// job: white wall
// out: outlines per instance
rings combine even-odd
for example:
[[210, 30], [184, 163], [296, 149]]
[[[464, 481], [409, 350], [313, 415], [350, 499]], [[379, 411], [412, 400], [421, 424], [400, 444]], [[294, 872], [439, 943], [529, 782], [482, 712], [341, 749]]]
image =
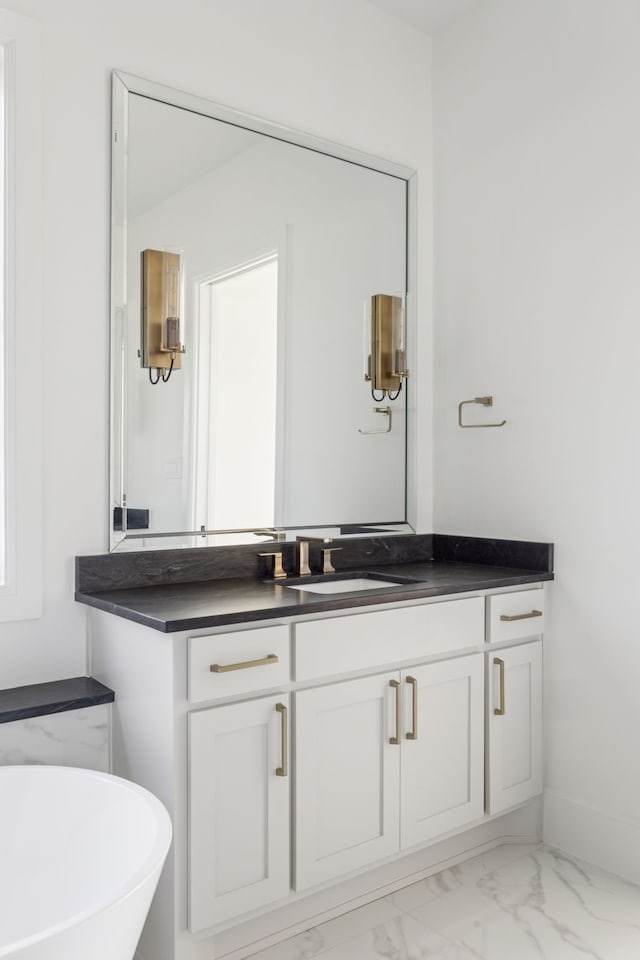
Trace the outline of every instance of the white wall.
[[[640, 352], [640, 133], [638, 118], [640, 5], [632, 0], [487, 0], [471, 17], [434, 43], [434, 116], [436, 204], [436, 386], [435, 519], [438, 532], [556, 541], [557, 579], [551, 590], [551, 628], [546, 653], [547, 785], [547, 839], [640, 878], [640, 765], [638, 761], [640, 638], [636, 627], [640, 498], [638, 359]], [[457, 402], [485, 394], [494, 395], [495, 409], [478, 412], [477, 419], [506, 418], [506, 427], [493, 430], [460, 430], [456, 425]]]
[[44, 374], [45, 497], [44, 544], [45, 575], [44, 614], [40, 620], [1, 626], [0, 635], [0, 674], [2, 687], [83, 673], [85, 660], [85, 610], [73, 601], [73, 555], [100, 552], [107, 549], [110, 70], [115, 68], [168, 84], [416, 168], [419, 174], [420, 333], [423, 362], [419, 400], [427, 414], [422, 426], [418, 484], [421, 494], [420, 528], [431, 529], [430, 425], [431, 235], [430, 41], [360, 0], [185, 0], [178, 6], [157, 0], [3, 0], [6, 7], [42, 21], [44, 57], [45, 163], [44, 255], [45, 259]]

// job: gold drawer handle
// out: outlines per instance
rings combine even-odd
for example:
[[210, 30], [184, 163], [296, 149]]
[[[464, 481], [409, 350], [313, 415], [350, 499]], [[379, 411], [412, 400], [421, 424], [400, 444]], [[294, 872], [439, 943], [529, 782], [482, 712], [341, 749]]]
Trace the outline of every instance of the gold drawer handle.
[[543, 615], [542, 611], [536, 610], [532, 610], [531, 612], [523, 614], [509, 616], [504, 614], [500, 616], [500, 620], [504, 622], [510, 622], [522, 620], [531, 618], [540, 617]]
[[412, 730], [406, 734], [406, 740], [418, 740], [418, 705], [417, 701], [418, 693], [418, 683], [417, 679], [411, 676], [406, 676], [406, 682], [412, 686]]
[[281, 714], [281, 757], [282, 765], [276, 769], [276, 776], [283, 777], [288, 777], [288, 709], [283, 703], [277, 703], [275, 708], [277, 712]]
[[225, 665], [215, 664], [210, 665], [210, 672], [217, 673], [224, 673], [232, 671], [251, 668], [266, 665], [279, 663], [279, 656], [270, 654], [264, 658]]
[[494, 708], [494, 715], [505, 715], [505, 665], [504, 660], [497, 658], [493, 658], [493, 664], [499, 666], [499, 681], [500, 703], [499, 707]]
[[395, 689], [396, 696], [395, 705], [395, 736], [390, 737], [389, 743], [393, 745], [400, 745], [401, 711], [400, 683], [396, 680], [390, 680], [390, 686]]

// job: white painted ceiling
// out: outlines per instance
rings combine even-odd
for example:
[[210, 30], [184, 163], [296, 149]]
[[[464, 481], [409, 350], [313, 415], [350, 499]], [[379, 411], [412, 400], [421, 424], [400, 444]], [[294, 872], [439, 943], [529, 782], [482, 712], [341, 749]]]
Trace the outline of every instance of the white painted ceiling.
[[450, 25], [453, 21], [474, 9], [483, 0], [368, 0], [368, 2], [389, 14], [429, 34], [434, 34]]

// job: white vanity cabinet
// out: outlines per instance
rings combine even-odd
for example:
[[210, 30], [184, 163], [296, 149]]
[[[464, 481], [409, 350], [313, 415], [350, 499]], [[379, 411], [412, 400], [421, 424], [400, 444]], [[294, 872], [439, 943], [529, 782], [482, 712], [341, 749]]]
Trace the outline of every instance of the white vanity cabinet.
[[[189, 929], [194, 933], [286, 897], [290, 888], [290, 785], [289, 730], [290, 626], [278, 624], [263, 627], [189, 637], [187, 645], [188, 667], [187, 695], [190, 703], [198, 706], [187, 713], [188, 755], [188, 899]], [[261, 692], [274, 685], [284, 691], [261, 697]], [[205, 701], [215, 701], [219, 704], [200, 710], [199, 706]]]
[[395, 727], [395, 694], [390, 684], [399, 680], [395, 672], [305, 690], [295, 694], [295, 798], [296, 820], [295, 843], [295, 889], [301, 890], [340, 876], [399, 852], [399, 797], [400, 751], [391, 741]]
[[295, 776], [295, 890], [301, 890], [340, 876], [417, 845], [483, 817], [484, 712], [483, 656], [479, 653], [416, 667], [409, 671], [393, 672], [306, 690], [295, 694], [296, 737]]
[[92, 674], [115, 690], [114, 772], [145, 785], [166, 804], [174, 822], [174, 840], [138, 951], [138, 960], [207, 960], [228, 954], [237, 960], [340, 911], [344, 903], [370, 900], [477, 850], [496, 844], [503, 835], [537, 838], [539, 808], [526, 802], [541, 793], [541, 634], [544, 591], [535, 584], [521, 590], [451, 596], [254, 623], [165, 634], [101, 611], [92, 612]]
[[402, 673], [401, 684], [405, 706], [405, 720], [402, 731], [401, 802], [401, 850], [407, 850], [482, 818], [484, 805], [484, 656], [479, 653], [416, 667]]
[[189, 787], [189, 929], [195, 932], [285, 897], [289, 890], [289, 817], [288, 696], [274, 696], [192, 712], [188, 717]]
[[487, 814], [497, 814], [540, 794], [543, 784], [542, 739], [542, 640], [488, 653], [487, 690], [487, 733], [486, 794]]
[[[461, 656], [468, 649], [480, 650], [484, 642], [484, 598], [472, 597], [302, 622], [295, 627], [295, 680], [325, 684], [295, 693], [295, 889], [300, 891], [382, 860], [482, 816], [484, 745], [483, 722], [483, 655]], [[439, 661], [338, 683], [327, 682], [331, 675], [349, 671], [380, 669], [390, 662], [422, 661], [438, 656]]]
[[497, 646], [487, 653], [487, 682], [486, 809], [488, 814], [498, 814], [540, 794], [543, 786], [542, 677], [542, 635], [545, 613], [545, 597], [543, 589], [508, 592], [487, 597], [486, 631], [488, 644]]

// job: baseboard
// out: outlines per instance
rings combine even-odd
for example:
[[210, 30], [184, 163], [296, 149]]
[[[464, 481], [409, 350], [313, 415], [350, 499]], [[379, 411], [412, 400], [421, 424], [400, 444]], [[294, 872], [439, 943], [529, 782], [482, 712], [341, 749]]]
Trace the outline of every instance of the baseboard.
[[552, 790], [547, 790], [544, 797], [543, 830], [543, 842], [635, 883], [640, 885], [640, 824], [618, 818], [604, 811], [587, 805]]

